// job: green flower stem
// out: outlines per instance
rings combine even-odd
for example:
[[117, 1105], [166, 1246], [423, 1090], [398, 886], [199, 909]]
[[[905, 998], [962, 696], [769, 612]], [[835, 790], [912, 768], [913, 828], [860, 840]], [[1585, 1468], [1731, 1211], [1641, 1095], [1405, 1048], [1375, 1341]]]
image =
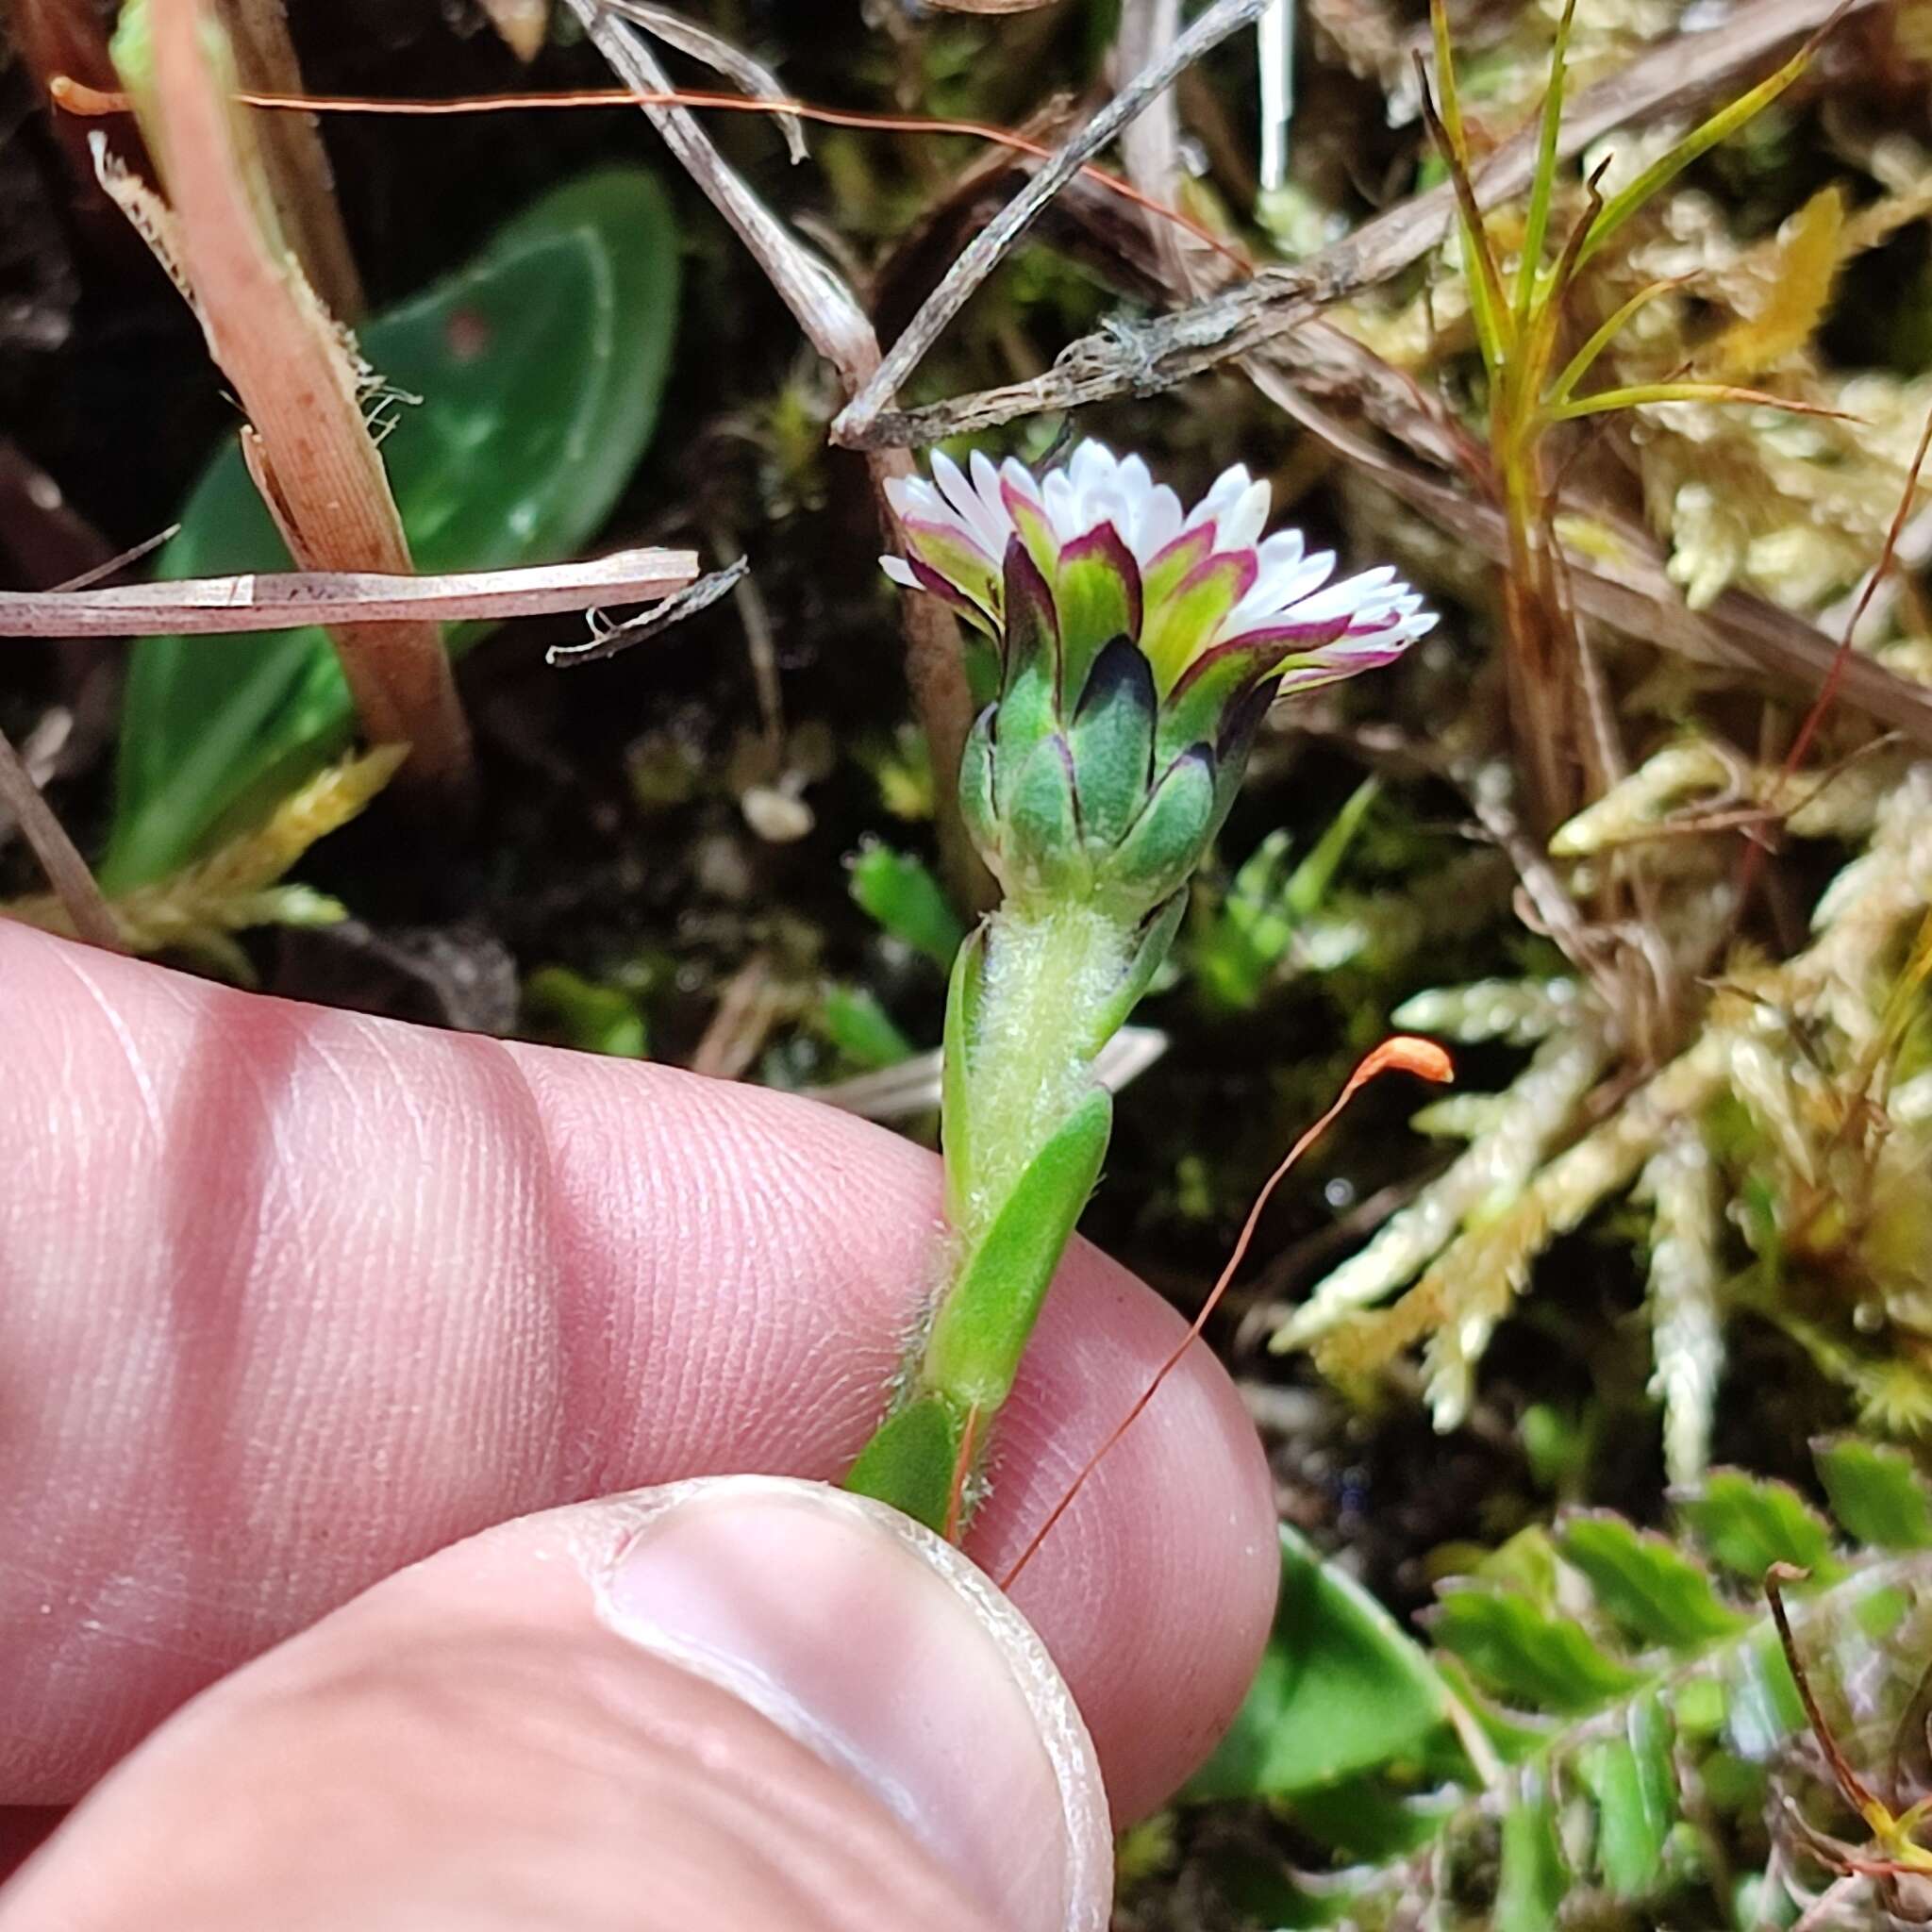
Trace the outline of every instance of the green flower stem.
[[1160, 918], [1150, 932], [1084, 898], [1010, 905], [990, 917], [960, 953], [948, 1002], [944, 1119], [948, 1217], [954, 1231], [943, 1287], [885, 1422], [861, 1453], [846, 1486], [885, 1500], [949, 1536], [961, 1532], [978, 1497], [981, 1469], [993, 1421], [1008, 1393], [1046, 1291], [1099, 1172], [1111, 1124], [1111, 1098], [1093, 1075], [1093, 1061], [1165, 950], [1175, 920]]

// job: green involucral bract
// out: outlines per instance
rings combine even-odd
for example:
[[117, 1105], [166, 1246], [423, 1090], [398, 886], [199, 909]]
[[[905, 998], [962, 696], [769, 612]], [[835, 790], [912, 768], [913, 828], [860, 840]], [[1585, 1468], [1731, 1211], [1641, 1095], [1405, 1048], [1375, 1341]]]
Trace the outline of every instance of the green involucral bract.
[[974, 688], [992, 691], [967, 741], [958, 780], [963, 820], [1005, 897], [955, 960], [945, 1029], [942, 1123], [950, 1240], [925, 1324], [882, 1423], [847, 1480], [951, 1535], [962, 1530], [982, 1488], [981, 1462], [1051, 1279], [1105, 1158], [1112, 1108], [1092, 1063], [1158, 972], [1182, 918], [1189, 882], [1233, 802], [1257, 725], [1271, 698], [1391, 662], [1435, 620], [1387, 568], [1331, 585], [1332, 554], [1308, 555], [1297, 531], [1263, 538], [1270, 492], [1238, 465], [1191, 511], [1141, 463], [1089, 441], [1045, 478], [975, 454], [969, 473], [936, 455], [931, 478], [888, 485], [909, 554], [882, 559], [894, 582], [941, 598], [976, 632]]

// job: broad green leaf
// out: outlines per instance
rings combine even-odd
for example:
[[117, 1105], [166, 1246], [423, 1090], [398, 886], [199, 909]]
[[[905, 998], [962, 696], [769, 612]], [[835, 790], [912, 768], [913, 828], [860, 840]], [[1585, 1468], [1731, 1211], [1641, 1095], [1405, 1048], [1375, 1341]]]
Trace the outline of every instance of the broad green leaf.
[[1494, 1932], [1554, 1932], [1569, 1881], [1557, 1833], [1555, 1803], [1543, 1767], [1524, 1768], [1514, 1774], [1514, 1788], [1503, 1815], [1501, 1865], [1493, 1920]]
[[[564, 557], [594, 536], [630, 475], [656, 423], [675, 312], [679, 258], [669, 205], [653, 177], [636, 169], [604, 169], [558, 188], [507, 225], [464, 270], [362, 327], [359, 346], [391, 391], [422, 400], [381, 405], [393, 423], [382, 449], [419, 572], [520, 566]], [[142, 641], [131, 658], [118, 764], [116, 812], [100, 877], [113, 892], [164, 875], [195, 853], [225, 820], [263, 791], [287, 789], [340, 748], [351, 730], [351, 708], [336, 658], [322, 630]], [[246, 475], [238, 446], [229, 446], [205, 472], [156, 568], [160, 578], [289, 569], [288, 553]], [[473, 625], [452, 634], [453, 650], [474, 642], [487, 627]]]
[[1731, 1634], [1746, 1620], [1719, 1598], [1710, 1579], [1700, 1565], [1656, 1534], [1641, 1532], [1622, 1518], [1607, 1512], [1573, 1515], [1565, 1520], [1558, 1532], [1558, 1546], [1564, 1557], [1589, 1579], [1604, 1610], [1639, 1642], [1682, 1650]]
[[1426, 1656], [1368, 1591], [1287, 1527], [1282, 1527], [1282, 1586], [1273, 1630], [1254, 1685], [1223, 1745], [1186, 1790], [1190, 1800], [1298, 1796], [1416, 1753], [1445, 1722], [1449, 1695]]
[[1445, 1590], [1432, 1617], [1431, 1633], [1441, 1646], [1462, 1658], [1481, 1684], [1506, 1700], [1527, 1708], [1568, 1714], [1581, 1713], [1637, 1687], [1643, 1674], [1604, 1653], [1577, 1623], [1559, 1614], [1545, 1612], [1515, 1590], [1463, 1585]]
[[1932, 1501], [1908, 1454], [1894, 1446], [1848, 1436], [1813, 1445], [1816, 1463], [1836, 1518], [1852, 1536], [1874, 1548], [1892, 1550], [1932, 1548]]
[[1697, 1493], [1680, 1501], [1680, 1512], [1721, 1566], [1757, 1587], [1774, 1563], [1785, 1562], [1808, 1571], [1816, 1582], [1837, 1574], [1828, 1525], [1789, 1485], [1730, 1470], [1713, 1472]]
[[878, 841], [868, 841], [849, 861], [848, 888], [853, 900], [887, 933], [932, 960], [942, 973], [949, 971], [966, 928], [933, 873], [916, 857], [899, 852]]

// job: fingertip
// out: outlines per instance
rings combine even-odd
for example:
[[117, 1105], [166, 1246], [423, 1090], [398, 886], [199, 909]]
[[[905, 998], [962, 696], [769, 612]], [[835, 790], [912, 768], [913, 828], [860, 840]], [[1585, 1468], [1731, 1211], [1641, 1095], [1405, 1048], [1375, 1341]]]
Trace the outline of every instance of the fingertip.
[[[1108, 1451], [1011, 1587], [1016, 1604], [1043, 1631], [1086, 1715], [1104, 1766], [1117, 1824], [1156, 1809], [1212, 1751], [1251, 1685], [1272, 1622], [1280, 1572], [1273, 1487], [1264, 1454], [1234, 1384], [1205, 1344], [1187, 1351], [1147, 1408]], [[1186, 1332], [1180, 1317], [1135, 1277], [1087, 1244], [1076, 1243], [1058, 1275], [1003, 1421], [991, 1496], [976, 1524], [972, 1550], [995, 1576], [1005, 1574]]]

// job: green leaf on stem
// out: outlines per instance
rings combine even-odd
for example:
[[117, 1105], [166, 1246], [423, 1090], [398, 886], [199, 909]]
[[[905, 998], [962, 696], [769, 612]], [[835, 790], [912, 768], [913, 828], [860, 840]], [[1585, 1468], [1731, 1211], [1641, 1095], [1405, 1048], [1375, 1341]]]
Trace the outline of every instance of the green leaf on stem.
[[[629, 477], [655, 425], [676, 309], [679, 253], [669, 204], [654, 178], [636, 169], [608, 169], [563, 185], [505, 225], [465, 269], [363, 327], [360, 346], [386, 384], [384, 456], [418, 569], [425, 574], [524, 565], [562, 558], [595, 535]], [[126, 689], [113, 825], [99, 874], [111, 891], [153, 880], [177, 868], [232, 822], [321, 766], [349, 737], [352, 710], [335, 655], [322, 629], [225, 638], [151, 637], [135, 647]], [[290, 569], [288, 553], [232, 444], [206, 471], [156, 569], [164, 579]], [[463, 650], [489, 629], [480, 624], [454, 630], [450, 647]]]
[[1225, 1740], [1183, 1794], [1191, 1803], [1222, 1799], [1291, 1798], [1328, 1787], [1392, 1760], [1416, 1757], [1445, 1725], [1451, 1696], [1426, 1655], [1366, 1590], [1284, 1525], [1281, 1587], [1274, 1626], [1257, 1678]]
[[987, 928], [981, 924], [958, 950], [952, 966], [943, 1025], [941, 1063], [941, 1129], [948, 1219], [956, 1229], [962, 1224], [966, 1201], [973, 1186], [973, 1141], [968, 1102], [970, 1045], [976, 1034], [987, 944]]
[[853, 900], [885, 932], [933, 961], [942, 973], [949, 971], [966, 928], [936, 876], [920, 858], [871, 839], [848, 862], [848, 890]]
[[1788, 1484], [1731, 1470], [1714, 1472], [1696, 1493], [1680, 1503], [1681, 1513], [1721, 1565], [1757, 1588], [1774, 1564], [1784, 1563], [1809, 1573], [1815, 1580], [1824, 1581], [1838, 1574], [1829, 1526]]
[[1747, 1620], [1722, 1601], [1703, 1566], [1659, 1535], [1642, 1531], [1611, 1512], [1571, 1515], [1560, 1527], [1557, 1544], [1563, 1557], [1589, 1579], [1607, 1615], [1641, 1643], [1682, 1649], [1734, 1634]]
[[1431, 1621], [1431, 1632], [1443, 1648], [1459, 1657], [1486, 1690], [1521, 1707], [1568, 1714], [1586, 1711], [1642, 1682], [1642, 1674], [1601, 1650], [1578, 1624], [1557, 1612], [1543, 1609], [1514, 1588], [1491, 1588], [1472, 1583], [1445, 1590]]
[[1877, 1548], [1892, 1550], [1932, 1549], [1932, 1500], [1909, 1455], [1898, 1447], [1852, 1435], [1814, 1444], [1818, 1471], [1837, 1519], [1852, 1536]]
[[842, 1483], [845, 1490], [888, 1503], [935, 1531], [942, 1533], [951, 1509], [961, 1436], [958, 1423], [949, 1406], [936, 1395], [922, 1395], [888, 1419], [869, 1441]]
[[1098, 1176], [1111, 1127], [1111, 1095], [1097, 1086], [1048, 1140], [1025, 1169], [944, 1299], [928, 1340], [921, 1374], [925, 1384], [962, 1408], [977, 1408], [990, 1419], [1004, 1403], [1055, 1271]]

